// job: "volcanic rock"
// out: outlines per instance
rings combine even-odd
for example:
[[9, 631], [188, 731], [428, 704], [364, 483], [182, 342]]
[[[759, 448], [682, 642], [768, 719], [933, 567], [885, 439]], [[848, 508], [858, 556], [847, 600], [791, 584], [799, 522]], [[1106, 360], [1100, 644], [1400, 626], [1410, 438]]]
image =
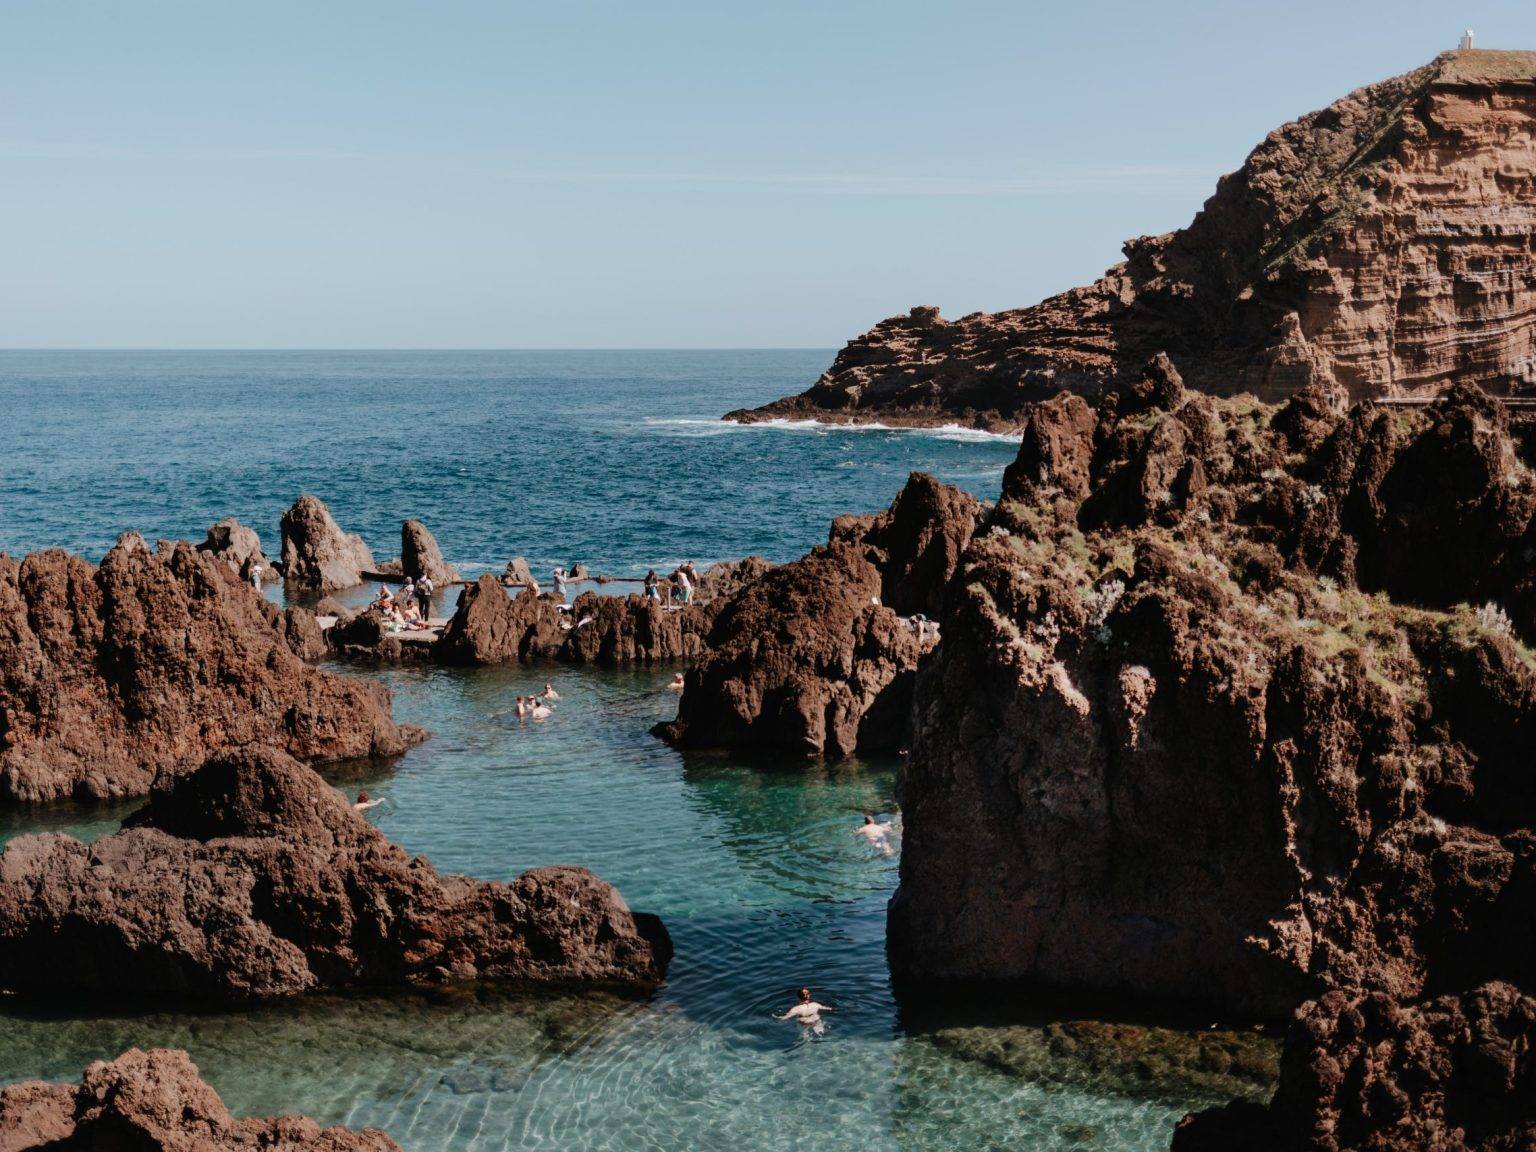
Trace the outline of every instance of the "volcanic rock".
[[844, 517], [833, 523], [828, 544], [753, 581], [723, 606], [709, 631], [703, 659], [687, 673], [677, 720], [656, 730], [664, 739], [688, 747], [780, 747], [802, 756], [848, 756], [856, 750], [896, 749], [906, 743], [912, 676], [927, 645], [908, 616], [938, 612], [945, 586], [980, 514], [980, 505], [972, 498], [925, 475], [915, 473], [889, 509], [878, 517]]
[[377, 1129], [322, 1128], [306, 1116], [235, 1120], [213, 1089], [204, 1082], [185, 1050], [134, 1049], [109, 1062], [99, 1061], [89, 1066], [78, 1086], [33, 1081], [0, 1088], [0, 1152], [104, 1152], [117, 1149], [156, 1152], [400, 1152], [394, 1141]]
[[1017, 429], [1028, 419], [1026, 405], [1064, 389], [1091, 394], [1132, 381], [1151, 356], [1166, 351], [1192, 388], [1224, 395], [1247, 390], [1273, 400], [1310, 385], [1339, 385], [1353, 398], [1440, 391], [1458, 380], [1501, 393], [1536, 387], [1536, 169], [1536, 53], [1470, 50], [1447, 53], [1415, 72], [1363, 88], [1270, 134], [1183, 230], [1127, 242], [1124, 260], [1098, 281], [1023, 309], [944, 320], [932, 306], [884, 321], [843, 348], [826, 374], [804, 394], [727, 417], [746, 421], [787, 417], [925, 424], [959, 421], [986, 428]]
[[255, 530], [241, 524], [235, 517], [227, 517], [211, 526], [203, 543], [196, 548], [225, 563], [240, 577], [250, 580], [252, 565], [260, 566], [262, 583], [277, 582], [278, 574], [262, 550], [259, 536]]
[[427, 575], [439, 590], [460, 579], [459, 572], [445, 561], [435, 539], [425, 525], [416, 520], [405, 520], [402, 527], [401, 562], [403, 576], [415, 580]]
[[318, 761], [399, 754], [417, 735], [392, 723], [387, 689], [309, 667], [300, 656], [314, 655], [313, 619], [301, 610], [279, 611], [221, 563], [181, 542], [153, 554], [137, 534], [127, 534], [96, 566], [60, 551], [37, 552], [19, 562], [0, 554], [0, 799], [32, 801], [145, 795], [157, 773], [193, 767], [213, 748], [267, 742], [301, 758]]
[[521, 557], [516, 557], [507, 563], [502, 578], [503, 583], [532, 589], [536, 594], [539, 590], [539, 586], [527, 561]]
[[363, 582], [363, 572], [376, 570], [371, 551], [359, 536], [344, 533], [323, 503], [316, 497], [305, 495], [283, 514], [281, 521], [283, 575], [288, 586], [299, 591], [319, 595], [356, 586]]
[[0, 858], [0, 987], [25, 996], [124, 995], [243, 1002], [316, 990], [456, 982], [481, 979], [649, 988], [661, 983], [671, 954], [667, 934], [656, 917], [631, 913], [616, 890], [583, 868], [535, 868], [508, 885], [443, 874], [389, 842], [311, 769], [272, 749], [255, 748], [216, 755], [194, 773], [158, 782], [146, 806], [125, 821], [122, 831], [88, 845], [57, 833], [10, 840]]
[[[971, 539], [945, 595], [942, 646], [917, 672], [912, 749], [897, 788], [904, 821], [901, 884], [889, 910], [889, 958], [898, 977], [1027, 981], [1172, 998], [1275, 1017], [1297, 1010], [1272, 1121], [1292, 1149], [1445, 1147], [1514, 1148], [1536, 1116], [1536, 1095], [1500, 1086], [1523, 1081], [1527, 997], [1536, 984], [1536, 684], [1536, 604], [1528, 558], [1536, 544], [1536, 480], [1525, 452], [1531, 433], [1475, 388], [1458, 387], [1427, 409], [1340, 408], [1327, 392], [1303, 391], [1281, 408], [1159, 389], [1148, 407], [1107, 394], [1095, 410], [1071, 394], [1033, 408], [997, 506]], [[1467, 1028], [1492, 984], [1514, 991]], [[1207, 1123], [1231, 1128], [1252, 1110], [1238, 1107]], [[1490, 1110], [1474, 1125], [1468, 1099]]]

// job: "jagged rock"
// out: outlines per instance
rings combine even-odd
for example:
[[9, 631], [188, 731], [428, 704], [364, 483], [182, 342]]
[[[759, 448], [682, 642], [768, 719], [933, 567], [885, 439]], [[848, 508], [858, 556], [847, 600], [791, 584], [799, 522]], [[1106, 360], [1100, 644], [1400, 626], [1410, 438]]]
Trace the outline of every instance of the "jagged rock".
[[848, 344], [813, 388], [758, 409], [731, 413], [734, 419], [806, 418], [924, 424], [958, 421], [1001, 430], [1022, 426], [1029, 403], [1068, 390], [1090, 393], [1125, 385], [1155, 353], [1167, 352], [1192, 388], [1224, 395], [1248, 390], [1273, 400], [1305, 387], [1337, 384], [1355, 398], [1443, 389], [1458, 380], [1496, 391], [1528, 390], [1536, 376], [1536, 278], [1529, 259], [1536, 235], [1536, 52], [1449, 52], [1412, 73], [1365, 87], [1270, 134], [1181, 231], [1128, 241], [1124, 260], [1096, 282], [1025, 308], [946, 321], [930, 306], [884, 321]]
[[283, 574], [288, 587], [311, 594], [323, 594], [356, 586], [362, 582], [364, 572], [377, 570], [372, 554], [360, 537], [344, 533], [321, 500], [305, 494], [282, 516], [281, 523]]
[[403, 575], [412, 579], [419, 579], [424, 575], [429, 577], [439, 590], [460, 579], [459, 572], [445, 561], [434, 537], [419, 520], [405, 520], [402, 527], [401, 562]]
[[419, 984], [480, 979], [654, 987], [664, 978], [671, 946], [658, 918], [630, 912], [615, 889], [582, 868], [558, 867], [527, 871], [509, 885], [443, 874], [389, 842], [312, 770], [272, 749], [256, 748], [217, 755], [193, 773], [158, 783], [146, 807], [126, 820], [122, 831], [88, 845], [58, 834], [13, 838], [0, 856], [0, 987], [27, 996], [129, 995], [241, 1002], [328, 988]]
[[313, 654], [312, 617], [270, 605], [221, 563], [181, 542], [152, 554], [139, 536], [128, 533], [96, 566], [60, 551], [36, 553], [19, 562], [0, 554], [0, 799], [29, 801], [145, 795], [157, 773], [195, 766], [212, 749], [255, 742], [269, 742], [306, 760], [398, 755], [417, 735], [392, 723], [386, 688], [310, 668], [297, 654]]
[[539, 586], [527, 561], [521, 557], [516, 557], [507, 563], [502, 578], [503, 583], [532, 589], [537, 594], [539, 590]]
[[705, 657], [688, 672], [677, 719], [655, 729], [664, 739], [689, 747], [765, 746], [814, 757], [902, 747], [909, 730], [907, 717], [913, 673], [927, 645], [903, 615], [937, 613], [944, 587], [981, 511], [975, 499], [916, 473], [887, 512], [878, 517], [842, 517], [832, 525], [828, 545], [754, 580], [721, 608], [707, 636]]
[[[998, 504], [964, 553], [945, 599], [942, 646], [917, 674], [912, 748], [897, 789], [904, 820], [901, 884], [890, 908], [888, 952], [900, 978], [1010, 979], [1173, 998], [1280, 1017], [1314, 999], [1303, 1020], [1379, 993], [1383, 1013], [1447, 1013], [1424, 1003], [1506, 981], [1522, 999], [1536, 982], [1536, 659], [1536, 603], [1526, 551], [1536, 539], [1536, 480], [1522, 451], [1530, 435], [1476, 389], [1459, 388], [1427, 409], [1388, 411], [1369, 404], [1341, 414], [1327, 395], [1302, 395], [1284, 409], [1199, 397], [1131, 414], [1107, 396], [1090, 419], [1082, 399], [1064, 395], [1033, 410]], [[1436, 1094], [1414, 1095], [1408, 1074], [1379, 1070], [1380, 1044], [1342, 1050], [1315, 1028], [1297, 1025], [1275, 1105], [1292, 1100], [1286, 1148], [1462, 1147], [1412, 1141], [1466, 1123], [1466, 1107], [1440, 1119]], [[1502, 1100], [1469, 1148], [1518, 1148], [1536, 1100], [1481, 1081], [1504, 1065], [1459, 1057], [1447, 1029], [1425, 1027], [1400, 1049], [1430, 1063], [1456, 1098]], [[1342, 1105], [1296, 1087], [1305, 1068], [1341, 1070]], [[1340, 1109], [1364, 1118], [1337, 1144], [1314, 1141]], [[1491, 1027], [1518, 1051], [1525, 1016]], [[1230, 1127], [1250, 1113], [1239, 1107], [1210, 1123]]]
[[401, 1152], [393, 1140], [377, 1129], [322, 1128], [308, 1117], [288, 1116], [271, 1119], [235, 1119], [212, 1088], [205, 1083], [185, 1050], [134, 1049], [109, 1062], [99, 1061], [87, 1067], [79, 1086], [32, 1081], [0, 1088], [0, 1152], [102, 1152], [131, 1149], [148, 1152]]
[[1536, 1147], [1536, 1001], [1506, 983], [1489, 983], [1466, 992], [1405, 1005], [1381, 993], [1333, 992], [1301, 1008], [1287, 1038], [1281, 1087], [1268, 1108], [1249, 1101], [1188, 1117], [1178, 1125], [1173, 1152], [1342, 1152], [1347, 1149], [1394, 1152], [1452, 1149], [1462, 1152], [1509, 1152]]
[[249, 581], [253, 564], [260, 566], [262, 583], [277, 582], [278, 574], [262, 550], [259, 536], [255, 530], [243, 525], [235, 517], [227, 517], [211, 526], [203, 543], [197, 545], [197, 549], [228, 565], [239, 576]]

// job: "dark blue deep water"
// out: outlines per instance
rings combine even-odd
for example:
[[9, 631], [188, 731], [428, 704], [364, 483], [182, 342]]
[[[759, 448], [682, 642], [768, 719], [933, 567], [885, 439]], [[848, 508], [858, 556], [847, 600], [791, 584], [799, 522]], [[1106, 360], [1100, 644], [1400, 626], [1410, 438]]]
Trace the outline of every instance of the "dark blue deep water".
[[[493, 1149], [629, 1150], [908, 1149], [1162, 1149], [1183, 1110], [1213, 1099], [1095, 1089], [1068, 1065], [1043, 1081], [1019, 1080], [946, 1051], [897, 1006], [886, 971], [882, 924], [897, 865], [851, 833], [864, 810], [896, 819], [892, 762], [815, 766], [678, 754], [646, 734], [675, 708], [664, 670], [628, 673], [512, 668], [466, 671], [410, 668], [368, 672], [392, 685], [397, 717], [426, 724], [435, 736], [387, 770], [336, 783], [386, 799], [370, 816], [393, 838], [446, 869], [505, 879], [534, 864], [584, 863], [618, 884], [632, 905], [662, 914], [678, 948], [668, 987], [642, 1002], [476, 990], [372, 999], [315, 998], [232, 1014], [63, 1008], [41, 1013], [0, 1001], [0, 1080], [67, 1077], [134, 1044], [185, 1046], [236, 1113], [308, 1112], [325, 1122], [382, 1125], [411, 1152]], [[209, 523], [229, 513], [256, 527], [275, 554], [278, 515], [301, 492], [315, 492], [383, 558], [395, 554], [401, 517], [424, 518], [451, 559], [469, 571], [527, 554], [539, 568], [576, 559], [615, 573], [757, 553], [783, 561], [822, 539], [834, 514], [883, 508], [913, 469], [925, 469], [991, 498], [1015, 445], [968, 433], [722, 426], [719, 413], [803, 388], [830, 359], [826, 352], [482, 353], [0, 353], [0, 550], [63, 546], [97, 558], [120, 531], [198, 539]], [[0, 839], [46, 828], [91, 837], [115, 830], [118, 810], [0, 813]], [[770, 1018], [804, 982], [839, 1010], [821, 1036]], [[517, 727], [506, 706], [552, 677], [565, 697], [550, 722]]]

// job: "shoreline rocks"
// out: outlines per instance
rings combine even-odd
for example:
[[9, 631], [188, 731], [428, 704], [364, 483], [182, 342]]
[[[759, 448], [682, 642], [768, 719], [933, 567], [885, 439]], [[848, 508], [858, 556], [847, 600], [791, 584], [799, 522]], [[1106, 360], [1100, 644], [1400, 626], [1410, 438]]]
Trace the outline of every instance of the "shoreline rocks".
[[145, 807], [125, 820], [121, 831], [88, 845], [58, 833], [18, 837], [0, 853], [0, 988], [29, 997], [132, 996], [240, 1004], [317, 990], [437, 984], [484, 980], [650, 989], [662, 983], [672, 951], [659, 918], [630, 912], [616, 890], [583, 868], [557, 867], [530, 870], [508, 885], [442, 873], [391, 843], [317, 774], [278, 750], [257, 748], [217, 754], [195, 772], [158, 783]]
[[1224, 396], [1247, 391], [1277, 401], [1308, 385], [1338, 385], [1353, 399], [1440, 391], [1458, 381], [1496, 392], [1529, 391], [1536, 354], [1536, 288], [1529, 257], [1536, 231], [1536, 159], [1528, 143], [1536, 120], [1536, 53], [1470, 50], [1444, 53], [1422, 69], [1365, 87], [1272, 132], [1218, 188], [1185, 229], [1127, 241], [1123, 260], [1097, 281], [1023, 308], [944, 320], [937, 307], [916, 307], [850, 341], [815, 385], [802, 394], [726, 415], [745, 422], [784, 418], [931, 425], [957, 422], [991, 430], [1017, 431], [1028, 419], [1028, 406], [1064, 389], [1088, 395], [1125, 386], [1152, 355], [1166, 350], [1194, 388]]
[[281, 517], [281, 551], [285, 584], [294, 591], [319, 596], [353, 587], [363, 582], [363, 573], [376, 570], [373, 554], [359, 536], [345, 533], [337, 523], [324, 503], [314, 496], [303, 495]]
[[[1531, 431], [1474, 388], [1458, 388], [1426, 409], [1343, 408], [1325, 388], [1305, 389], [1283, 407], [1185, 393], [1172, 362], [1155, 358], [1134, 381], [1092, 405], [1069, 393], [1033, 408], [998, 503], [964, 552], [945, 599], [942, 644], [916, 675], [913, 746], [897, 785], [904, 823], [900, 886], [889, 908], [888, 953], [897, 979], [1015, 981], [1173, 999], [1279, 1018], [1295, 1013], [1270, 1124], [1285, 1148], [1444, 1148], [1480, 1100], [1490, 1109], [1465, 1146], [1491, 1152], [1536, 1123], [1524, 1052], [1536, 1039], [1527, 993], [1536, 985], [1536, 791], [1527, 768], [1536, 754], [1536, 598], [1526, 557], [1536, 534]], [[1210, 1133], [1254, 1115], [1251, 1105], [1185, 1126]]]
[[86, 1068], [78, 1085], [31, 1081], [0, 1088], [0, 1148], [7, 1152], [105, 1152], [109, 1149], [133, 1149], [142, 1152], [261, 1152], [400, 1152], [398, 1145], [379, 1129], [322, 1128], [308, 1117], [286, 1116], [269, 1119], [234, 1119], [215, 1091], [203, 1081], [186, 1051], [134, 1048], [111, 1061], [97, 1061]]
[[654, 729], [657, 735], [682, 747], [776, 747], [807, 757], [852, 755], [855, 751], [897, 750], [907, 742], [913, 675], [930, 642], [907, 617], [938, 612], [948, 579], [980, 516], [982, 506], [972, 497], [915, 472], [888, 511], [877, 517], [842, 517], [832, 525], [828, 544], [757, 579], [725, 603], [704, 641], [702, 659], [686, 673], [677, 719]]
[[278, 610], [222, 563], [182, 542], [151, 552], [140, 536], [129, 533], [96, 566], [61, 551], [38, 552], [19, 561], [0, 555], [0, 800], [29, 802], [142, 796], [159, 773], [193, 768], [214, 748], [268, 742], [310, 762], [397, 755], [422, 737], [420, 731], [393, 723], [390, 695], [384, 687], [313, 668], [302, 657], [315, 657], [321, 640], [313, 617], [301, 609]]
[[422, 522], [412, 519], [402, 523], [401, 564], [402, 575], [416, 581], [425, 576], [429, 577], [439, 590], [446, 589], [448, 585], [458, 582], [460, 578], [458, 571], [445, 561], [434, 537]]
[[262, 550], [259, 535], [252, 529], [242, 524], [235, 517], [226, 517], [209, 527], [205, 541], [195, 547], [199, 550], [228, 565], [237, 576], [249, 581], [253, 565], [259, 566], [261, 583], [275, 583], [280, 576]]

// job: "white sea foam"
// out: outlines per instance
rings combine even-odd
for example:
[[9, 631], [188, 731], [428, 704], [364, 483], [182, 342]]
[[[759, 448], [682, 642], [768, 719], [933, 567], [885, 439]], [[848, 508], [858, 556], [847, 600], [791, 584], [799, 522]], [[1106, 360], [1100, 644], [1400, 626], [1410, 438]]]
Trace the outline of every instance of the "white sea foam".
[[934, 426], [911, 426], [891, 425], [881, 422], [846, 423], [808, 419], [776, 418], [758, 422], [742, 423], [715, 418], [669, 418], [647, 417], [641, 422], [646, 426], [656, 428], [675, 428], [681, 430], [676, 434], [705, 436], [762, 430], [813, 432], [820, 434], [834, 432], [867, 433], [880, 432], [931, 438], [953, 442], [992, 442], [1019, 443], [1023, 436], [1015, 432], [996, 432], [950, 423]]

